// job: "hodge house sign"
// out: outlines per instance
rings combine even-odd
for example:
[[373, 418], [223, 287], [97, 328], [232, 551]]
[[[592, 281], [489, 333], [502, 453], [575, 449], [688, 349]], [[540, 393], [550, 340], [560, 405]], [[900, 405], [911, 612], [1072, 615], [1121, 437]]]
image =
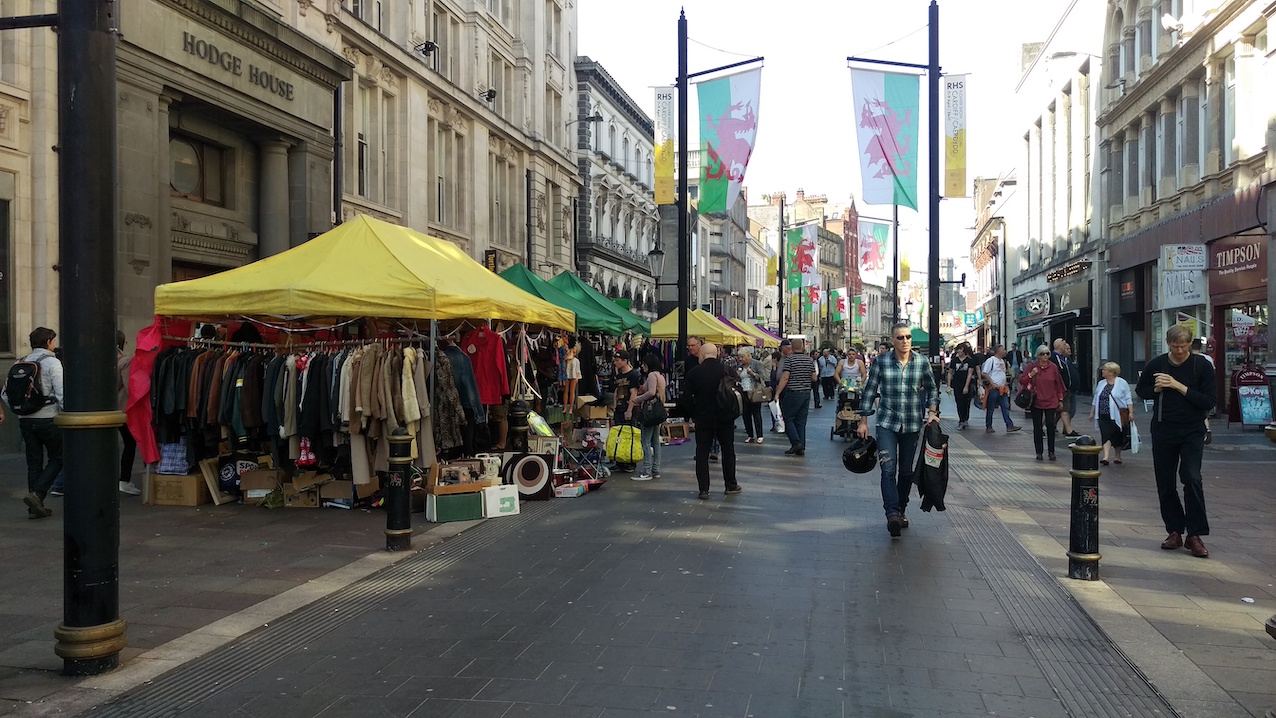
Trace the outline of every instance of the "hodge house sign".
[[[239, 57], [189, 33], [183, 31], [183, 50], [191, 55], [218, 67], [234, 76], [241, 77], [245, 74], [244, 61]], [[294, 99], [295, 89], [293, 84], [282, 79], [264, 68], [248, 63], [247, 68], [247, 76], [250, 83], [266, 90], [273, 94], [290, 101]]]

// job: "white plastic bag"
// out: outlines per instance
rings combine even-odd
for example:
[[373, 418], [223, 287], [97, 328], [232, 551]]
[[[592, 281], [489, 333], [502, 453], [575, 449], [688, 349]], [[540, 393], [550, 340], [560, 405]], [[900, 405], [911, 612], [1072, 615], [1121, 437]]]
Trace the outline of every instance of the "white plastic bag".
[[1136, 425], [1131, 422], [1129, 426], [1130, 436], [1130, 452], [1134, 454], [1139, 453], [1141, 444], [1139, 434]]

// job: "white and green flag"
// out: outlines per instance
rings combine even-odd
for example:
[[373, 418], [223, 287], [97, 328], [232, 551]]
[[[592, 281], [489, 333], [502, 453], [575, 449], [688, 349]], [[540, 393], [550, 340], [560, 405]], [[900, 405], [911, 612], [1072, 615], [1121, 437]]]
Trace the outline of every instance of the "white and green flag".
[[699, 181], [699, 213], [726, 212], [731, 208], [739, 193], [756, 138], [761, 68], [697, 84], [700, 122], [701, 165]]
[[840, 287], [831, 290], [829, 303], [832, 321], [841, 322], [848, 318], [850, 313], [849, 306], [849, 296], [846, 287]]
[[893, 204], [917, 210], [919, 78], [915, 75], [851, 69], [854, 104], [854, 119], [857, 129], [863, 200], [870, 204]]
[[860, 219], [858, 223], [859, 253], [859, 268], [862, 281], [877, 286], [885, 286], [887, 276], [895, 274], [888, 258], [892, 253], [890, 242], [891, 225]]

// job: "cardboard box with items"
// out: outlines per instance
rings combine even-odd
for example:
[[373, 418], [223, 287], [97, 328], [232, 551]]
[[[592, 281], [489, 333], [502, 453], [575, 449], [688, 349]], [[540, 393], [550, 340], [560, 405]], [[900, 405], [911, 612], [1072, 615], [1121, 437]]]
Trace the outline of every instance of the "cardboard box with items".
[[438, 495], [477, 492], [490, 485], [486, 477], [486, 472], [482, 461], [474, 459], [472, 460], [460, 460], [445, 464], [436, 464], [431, 467], [426, 487], [428, 493]]
[[162, 506], [182, 506], [193, 507], [213, 502], [202, 473], [181, 476], [156, 474], [150, 478], [150, 493], [147, 503]]
[[590, 395], [581, 395], [576, 397], [575, 408], [576, 415], [583, 419], [607, 419], [610, 415], [610, 408], [604, 405], [597, 405], [598, 399]]

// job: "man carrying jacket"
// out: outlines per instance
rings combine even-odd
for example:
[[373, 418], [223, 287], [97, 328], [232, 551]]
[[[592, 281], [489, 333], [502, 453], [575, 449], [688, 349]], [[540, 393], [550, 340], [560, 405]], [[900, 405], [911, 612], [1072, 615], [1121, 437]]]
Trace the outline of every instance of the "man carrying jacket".
[[[878, 357], [869, 370], [861, 405], [866, 411], [873, 409], [874, 400], [879, 402], [876, 408], [877, 447], [881, 474], [881, 493], [889, 535], [897, 538], [909, 524], [905, 512], [915, 470], [914, 460], [922, 427], [938, 419], [939, 393], [932, 371], [925, 358], [913, 352], [911, 328], [907, 322], [897, 322], [891, 332], [894, 351]], [[867, 417], [861, 416], [857, 434], [866, 439], [869, 434]]]

